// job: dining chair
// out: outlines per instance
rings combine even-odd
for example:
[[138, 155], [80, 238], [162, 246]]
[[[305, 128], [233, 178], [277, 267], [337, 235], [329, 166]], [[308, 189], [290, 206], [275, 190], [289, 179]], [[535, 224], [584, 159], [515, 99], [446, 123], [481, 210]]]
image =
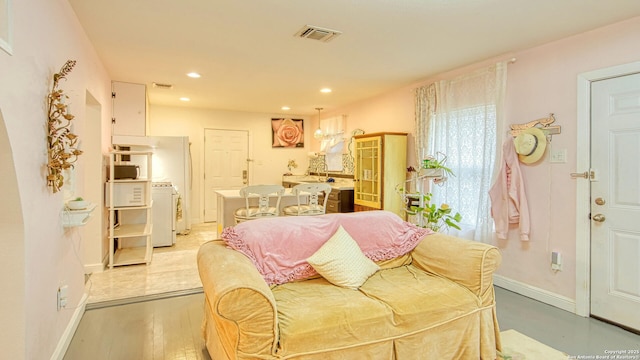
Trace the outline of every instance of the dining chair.
[[[297, 205], [291, 205], [283, 208], [283, 214], [286, 216], [304, 216], [321, 215], [326, 213], [326, 208], [329, 195], [331, 191], [331, 185], [326, 183], [304, 183], [293, 186], [291, 193], [297, 197]], [[320, 203], [320, 196], [323, 195], [322, 203]]]
[[[240, 188], [240, 196], [245, 199], [245, 206], [237, 209], [234, 213], [235, 223], [237, 224], [245, 221], [268, 217], [280, 216], [280, 204], [281, 198], [284, 193], [284, 187], [280, 185], [252, 185]], [[271, 206], [271, 199], [275, 199], [275, 206]], [[252, 207], [251, 203], [255, 203]], [[257, 201], [257, 206], [254, 205]]]

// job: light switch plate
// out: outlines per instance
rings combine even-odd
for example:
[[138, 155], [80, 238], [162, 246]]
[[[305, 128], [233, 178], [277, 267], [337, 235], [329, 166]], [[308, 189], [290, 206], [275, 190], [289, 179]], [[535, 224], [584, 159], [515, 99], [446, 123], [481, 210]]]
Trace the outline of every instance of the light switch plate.
[[567, 161], [567, 149], [551, 149], [550, 158], [550, 162], [553, 163], [566, 163]]

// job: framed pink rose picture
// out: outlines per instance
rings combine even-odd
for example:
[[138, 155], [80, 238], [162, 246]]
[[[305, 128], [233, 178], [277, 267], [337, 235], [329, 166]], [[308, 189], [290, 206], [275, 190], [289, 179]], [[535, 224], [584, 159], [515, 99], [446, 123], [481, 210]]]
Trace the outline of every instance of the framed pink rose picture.
[[271, 118], [272, 132], [272, 148], [299, 148], [304, 147], [304, 132], [303, 119]]

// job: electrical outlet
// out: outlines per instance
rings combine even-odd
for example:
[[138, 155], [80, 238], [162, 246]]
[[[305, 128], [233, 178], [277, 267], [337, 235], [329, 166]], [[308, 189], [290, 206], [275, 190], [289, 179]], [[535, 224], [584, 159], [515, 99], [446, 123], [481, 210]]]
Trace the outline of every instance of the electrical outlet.
[[558, 271], [562, 270], [562, 264], [561, 253], [557, 252], [552, 252], [552, 257], [551, 266], [552, 270], [558, 270]]
[[68, 297], [68, 285], [63, 285], [58, 288], [57, 295], [57, 309], [59, 310], [63, 308], [66, 308]]

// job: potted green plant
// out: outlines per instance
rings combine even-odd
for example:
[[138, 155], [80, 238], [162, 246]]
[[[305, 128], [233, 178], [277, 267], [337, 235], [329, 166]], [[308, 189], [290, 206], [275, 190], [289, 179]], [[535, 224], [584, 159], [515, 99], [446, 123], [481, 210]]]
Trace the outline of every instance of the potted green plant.
[[410, 209], [406, 211], [410, 215], [414, 215], [418, 217], [418, 225], [424, 227], [429, 228], [434, 231], [445, 231], [451, 228], [461, 230], [459, 224], [463, 217], [457, 212], [453, 213], [452, 209], [448, 205], [444, 203], [439, 206], [431, 202], [432, 193], [426, 193], [422, 195], [423, 199], [423, 206], [415, 205], [410, 206]]
[[76, 197], [76, 198], [67, 202], [67, 207], [71, 210], [80, 210], [88, 208], [89, 202], [85, 200], [81, 197]]
[[[438, 152], [436, 157], [432, 156], [427, 156], [423, 161], [422, 168], [428, 170], [422, 175], [427, 175], [436, 177], [437, 176], [441, 176], [448, 175], [455, 176], [450, 168], [446, 167], [445, 165], [447, 157], [444, 153]], [[441, 155], [440, 160], [437, 156]], [[430, 170], [432, 174], [427, 173]]]
[[410, 179], [403, 184], [397, 186], [396, 190], [407, 205], [405, 209], [406, 214], [415, 217], [412, 221], [419, 226], [429, 228], [435, 231], [446, 231], [450, 228], [461, 229], [459, 224], [462, 218], [461, 214], [452, 210], [447, 203], [438, 205], [431, 203], [432, 197], [432, 193], [428, 192], [423, 192], [424, 185], [420, 186], [421, 182], [424, 178], [429, 178], [435, 183], [441, 183], [447, 180], [444, 174], [455, 176], [451, 169], [444, 165], [447, 158], [445, 154], [438, 152], [436, 156], [428, 156], [423, 160], [422, 169], [417, 170], [411, 166], [406, 169]]
[[288, 172], [284, 175], [291, 175], [292, 173], [292, 169], [294, 169], [298, 167], [297, 163], [296, 163], [295, 159], [290, 159], [288, 162], [287, 166], [288, 168]]

